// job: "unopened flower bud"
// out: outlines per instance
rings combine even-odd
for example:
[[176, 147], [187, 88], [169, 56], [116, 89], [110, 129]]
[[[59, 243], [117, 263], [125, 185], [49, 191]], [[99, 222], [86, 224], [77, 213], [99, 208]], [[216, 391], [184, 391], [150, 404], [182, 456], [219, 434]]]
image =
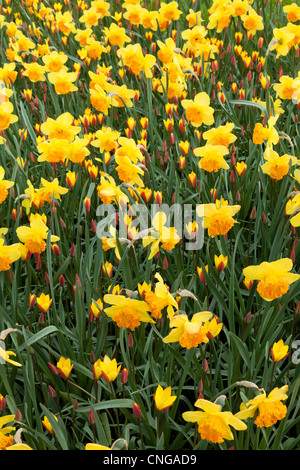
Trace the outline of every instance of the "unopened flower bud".
[[245, 317], [244, 320], [245, 324], [249, 324], [251, 322], [252, 316], [251, 312], [248, 312]]
[[55, 389], [51, 386], [49, 384], [48, 389], [48, 391], [51, 398], [55, 399], [57, 395]]
[[130, 332], [128, 336], [128, 347], [131, 348], [133, 347], [134, 343], [133, 336], [131, 332]]
[[128, 379], [128, 371], [125, 367], [122, 371], [121, 376], [121, 382], [124, 386], [127, 383]]
[[6, 401], [5, 397], [3, 397], [0, 393], [0, 412], [3, 412], [5, 410], [6, 406]]
[[135, 402], [133, 405], [133, 413], [136, 418], [139, 419], [141, 418], [142, 414], [141, 410], [138, 404]]
[[88, 418], [90, 424], [93, 425], [95, 424], [95, 418], [94, 413], [91, 407]]

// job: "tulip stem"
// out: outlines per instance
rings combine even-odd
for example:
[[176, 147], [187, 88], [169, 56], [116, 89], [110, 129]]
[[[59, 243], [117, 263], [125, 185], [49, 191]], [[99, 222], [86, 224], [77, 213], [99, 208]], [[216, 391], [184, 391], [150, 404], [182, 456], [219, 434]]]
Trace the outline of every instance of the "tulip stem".
[[270, 389], [271, 391], [272, 389], [273, 379], [275, 367], [275, 361], [273, 361], [272, 371], [271, 374]]
[[97, 379], [94, 379], [94, 383], [95, 397], [95, 401], [98, 402], [98, 386]]
[[[160, 438], [162, 433], [163, 426], [165, 418], [165, 414], [158, 410], [157, 421], [157, 428], [158, 438]], [[162, 419], [159, 418], [162, 417]]]
[[[119, 438], [121, 434], [119, 422], [119, 417], [117, 408], [115, 408], [115, 412], [117, 424], [118, 432], [118, 436]], [[115, 399], [115, 396], [112, 384], [113, 383], [109, 382], [110, 389], [111, 391], [112, 399]]]
[[141, 423], [139, 418], [138, 420], [139, 430], [140, 431], [141, 445], [142, 450], [144, 450], [143, 435], [141, 427]]

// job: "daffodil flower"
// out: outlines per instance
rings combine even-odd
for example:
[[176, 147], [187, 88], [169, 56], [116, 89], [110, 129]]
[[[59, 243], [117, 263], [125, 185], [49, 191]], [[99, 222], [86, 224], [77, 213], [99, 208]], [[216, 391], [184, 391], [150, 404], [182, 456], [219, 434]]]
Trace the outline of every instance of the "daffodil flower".
[[232, 427], [237, 430], [246, 430], [247, 426], [239, 419], [237, 415], [233, 415], [230, 411], [221, 411], [221, 406], [204, 399], [198, 399], [194, 405], [204, 411], [190, 411], [184, 412], [182, 416], [185, 421], [196, 423], [198, 424], [198, 431], [202, 439], [215, 443], [220, 443], [224, 442], [224, 439], [233, 441], [234, 437], [230, 427]]
[[165, 213], [160, 211], [161, 212], [157, 212], [152, 220], [152, 227], [150, 230], [150, 235], [143, 237], [143, 247], [147, 246], [151, 244], [151, 248], [150, 253], [148, 258], [149, 260], [153, 258], [159, 250], [159, 244], [161, 243], [163, 249], [168, 251], [173, 249], [176, 244], [180, 242], [180, 238], [175, 227], [166, 227], [167, 217]]

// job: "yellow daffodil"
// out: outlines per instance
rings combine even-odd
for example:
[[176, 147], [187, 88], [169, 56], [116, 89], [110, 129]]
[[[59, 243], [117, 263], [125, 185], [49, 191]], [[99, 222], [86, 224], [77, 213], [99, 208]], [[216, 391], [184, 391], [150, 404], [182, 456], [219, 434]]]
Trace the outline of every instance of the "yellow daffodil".
[[195, 406], [204, 411], [188, 411], [183, 413], [183, 419], [188, 422], [197, 423], [198, 427], [198, 431], [202, 439], [215, 443], [221, 443], [225, 440], [233, 440], [234, 438], [233, 434], [230, 428], [231, 427], [239, 431], [243, 431], [247, 429], [247, 426], [238, 417], [238, 415], [234, 415], [229, 411], [221, 411], [221, 407], [220, 405], [201, 398], [195, 402]]
[[277, 180], [281, 180], [284, 176], [288, 174], [290, 167], [296, 165], [298, 161], [297, 157], [290, 155], [285, 155], [281, 156], [270, 147], [267, 147], [264, 153], [264, 158], [267, 162], [261, 165], [261, 169], [264, 173], [269, 175], [272, 179]]
[[159, 250], [159, 244], [161, 243], [162, 248], [168, 251], [173, 249], [176, 244], [180, 242], [180, 238], [175, 227], [166, 227], [167, 217], [164, 212], [157, 212], [152, 220], [152, 227], [150, 230], [150, 235], [145, 236], [143, 239], [143, 246], [152, 245], [148, 259], [152, 259]]
[[195, 313], [189, 321], [187, 314], [183, 314], [175, 315], [170, 321], [170, 327], [172, 330], [163, 340], [164, 343], [178, 342], [183, 347], [187, 349], [194, 347], [198, 347], [200, 343], [206, 343], [210, 340], [206, 337], [207, 330], [204, 326], [204, 323], [208, 321], [213, 315], [210, 311], [206, 311]]
[[213, 128], [203, 133], [203, 137], [207, 142], [207, 144], [210, 144], [214, 146], [223, 146], [228, 148], [230, 144], [231, 144], [235, 142], [237, 138], [232, 132], [234, 128], [234, 124], [232, 123], [227, 123], [226, 125], [220, 126], [216, 128]]
[[16, 428], [11, 426], [7, 426], [5, 425], [15, 420], [15, 415], [7, 415], [5, 416], [0, 417], [0, 450], [5, 450], [9, 447], [13, 445], [13, 435], [11, 434], [15, 429]]
[[10, 359], [10, 356], [16, 356], [16, 354], [14, 352], [5, 350], [0, 346], [0, 358], [9, 363], [18, 367], [20, 367], [23, 365], [19, 363]]
[[[240, 210], [241, 206], [239, 205], [234, 205], [232, 206], [227, 203], [229, 202], [225, 200], [219, 201], [217, 199], [215, 203], [204, 204], [203, 210], [200, 206], [197, 208], [197, 212], [200, 217], [204, 215], [203, 227], [208, 229], [208, 236], [213, 237], [220, 235], [225, 235], [233, 226], [236, 222], [232, 217]], [[204, 214], [202, 213], [204, 210]]]
[[187, 120], [191, 122], [194, 127], [198, 127], [203, 124], [208, 125], [212, 125], [214, 122], [214, 109], [208, 105], [210, 105], [210, 99], [206, 92], [200, 92], [195, 96], [194, 100], [185, 99], [181, 101], [182, 106], [186, 111], [186, 116]]
[[[25, 226], [21, 226], [17, 228], [16, 232], [20, 242], [25, 244], [25, 246], [29, 252], [33, 254], [38, 253], [42, 253], [46, 248], [46, 242], [48, 234], [49, 229], [43, 221], [39, 219], [33, 219], [30, 223], [30, 227]], [[51, 243], [56, 243], [54, 242], [59, 241], [59, 237], [51, 235]]]
[[132, 331], [139, 326], [141, 322], [152, 323], [156, 322], [148, 315], [149, 307], [146, 302], [133, 299], [120, 295], [106, 294], [103, 299], [105, 303], [112, 305], [104, 309], [105, 314], [109, 317], [116, 323], [118, 327], [128, 328]]
[[229, 166], [223, 157], [229, 153], [227, 147], [220, 145], [216, 145], [206, 144], [205, 146], [196, 148], [194, 150], [194, 154], [198, 157], [200, 157], [199, 168], [211, 173], [212, 172], [217, 172], [221, 169], [225, 169], [225, 170], [229, 169]]
[[41, 132], [46, 135], [47, 135], [49, 140], [54, 138], [59, 139], [64, 139], [70, 142], [74, 140], [75, 135], [79, 133], [81, 129], [79, 126], [73, 126], [74, 119], [72, 115], [68, 112], [61, 114], [57, 119], [48, 118], [45, 123], [42, 123], [41, 128]]
[[156, 273], [155, 278], [159, 281], [156, 282], [154, 292], [151, 290], [151, 286], [143, 290], [143, 285], [139, 285], [139, 291], [141, 295], [145, 301], [149, 305], [149, 309], [153, 318], [158, 319], [162, 317], [162, 310], [167, 306], [167, 313], [170, 320], [174, 315], [174, 308], [176, 312], [178, 309], [178, 304], [176, 300], [169, 291], [160, 274]]
[[255, 422], [257, 427], [269, 427], [285, 417], [287, 412], [287, 407], [281, 402], [288, 398], [287, 392], [289, 387], [285, 385], [280, 388], [276, 387], [267, 396], [264, 390], [253, 399], [250, 400], [246, 403], [241, 403], [240, 410], [235, 416], [239, 419], [244, 420], [248, 418], [252, 418], [258, 412]]
[[243, 271], [244, 276], [249, 279], [258, 281], [257, 290], [260, 296], [267, 301], [271, 301], [280, 297], [288, 292], [290, 284], [294, 283], [300, 278], [299, 274], [290, 273], [293, 267], [293, 261], [289, 258], [285, 258], [272, 262], [264, 262], [257, 266], [248, 266]]

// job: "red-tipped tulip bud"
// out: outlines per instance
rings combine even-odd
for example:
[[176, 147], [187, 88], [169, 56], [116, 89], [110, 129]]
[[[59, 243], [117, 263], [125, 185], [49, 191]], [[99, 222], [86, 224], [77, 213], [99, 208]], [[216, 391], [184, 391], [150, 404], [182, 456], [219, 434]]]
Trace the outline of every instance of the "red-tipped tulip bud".
[[121, 382], [124, 386], [127, 383], [128, 379], [128, 371], [125, 367], [122, 371], [121, 376]]
[[6, 406], [6, 400], [1, 394], [0, 397], [0, 412], [3, 412], [5, 410]]
[[168, 261], [165, 255], [163, 262], [163, 269], [166, 270], [168, 269]]
[[198, 394], [203, 392], [203, 381], [201, 378], [198, 384], [197, 390]]
[[135, 402], [133, 405], [133, 413], [135, 417], [139, 420], [141, 418], [142, 414], [141, 410], [138, 404]]
[[59, 278], [59, 283], [61, 287], [64, 287], [65, 285], [65, 279], [63, 275], [62, 274]]
[[74, 242], [71, 247], [70, 254], [71, 257], [75, 257], [76, 250]]
[[296, 250], [292, 249], [290, 254], [290, 258], [293, 262], [294, 264], [295, 260], [295, 251]]
[[48, 366], [50, 370], [53, 374], [54, 375], [58, 376], [59, 374], [59, 373], [56, 367], [49, 362], [48, 361]]
[[88, 418], [90, 424], [93, 425], [95, 424], [95, 418], [94, 413], [91, 407]]
[[250, 220], [254, 220], [256, 217], [256, 207], [254, 206], [250, 214]]
[[249, 324], [251, 322], [252, 316], [251, 312], [248, 312], [245, 317], [244, 320], [245, 324]]
[[14, 209], [12, 211], [12, 217], [14, 221], [15, 222], [17, 218], [17, 211], [18, 210]]
[[30, 309], [33, 309], [35, 305], [36, 299], [36, 295], [34, 294], [30, 294], [29, 301], [29, 305]]
[[15, 421], [22, 422], [22, 414], [20, 410], [18, 408], [15, 414]]
[[55, 399], [57, 395], [55, 389], [51, 386], [49, 384], [48, 388], [49, 396], [54, 399]]
[[130, 332], [128, 336], [128, 347], [131, 348], [133, 347], [134, 343], [133, 336], [131, 332]]

